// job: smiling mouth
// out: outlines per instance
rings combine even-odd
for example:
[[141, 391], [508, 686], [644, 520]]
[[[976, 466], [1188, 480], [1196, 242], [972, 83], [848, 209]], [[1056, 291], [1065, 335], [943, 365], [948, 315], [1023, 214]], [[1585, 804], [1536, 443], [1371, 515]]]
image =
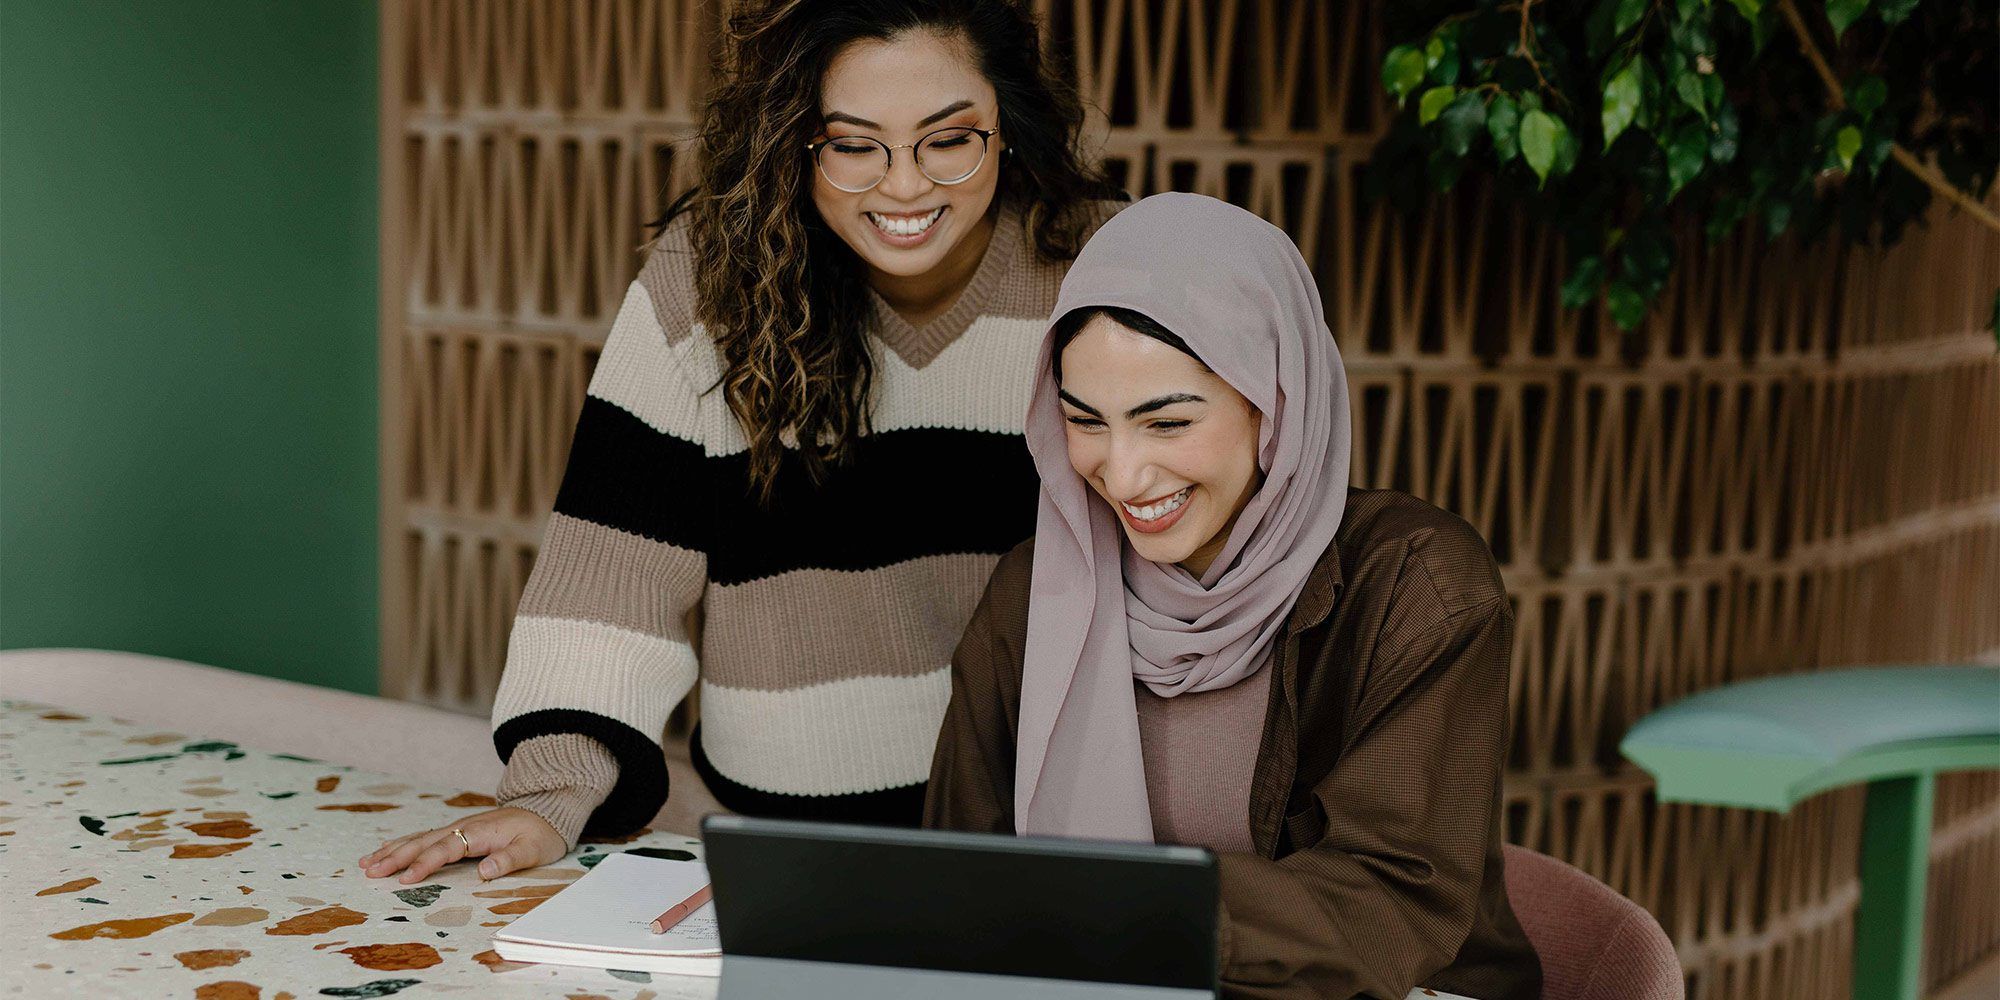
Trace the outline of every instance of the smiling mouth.
[[890, 215], [874, 212], [864, 213], [875, 227], [887, 235], [898, 237], [909, 237], [923, 234], [936, 222], [945, 209], [941, 206], [928, 212], [911, 215]]
[[1190, 485], [1166, 497], [1141, 505], [1120, 501], [1120, 505], [1129, 516], [1138, 522], [1154, 522], [1171, 514], [1180, 509], [1187, 501], [1194, 486]]

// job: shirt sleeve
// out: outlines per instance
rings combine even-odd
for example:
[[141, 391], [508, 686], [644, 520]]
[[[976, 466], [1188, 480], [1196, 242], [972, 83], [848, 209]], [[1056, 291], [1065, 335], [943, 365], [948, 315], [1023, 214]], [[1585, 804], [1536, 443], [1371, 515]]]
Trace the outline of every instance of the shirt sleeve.
[[[514, 619], [492, 717], [496, 749], [507, 767], [499, 798], [545, 815], [573, 843], [577, 833], [624, 835], [650, 821], [666, 799], [668, 773], [661, 743], [668, 716], [699, 678], [693, 626], [706, 585], [714, 503], [705, 444], [719, 401], [698, 392], [687, 369], [692, 352], [714, 349], [706, 338], [682, 328], [677, 340], [667, 331], [690, 317], [674, 315], [663, 326], [659, 268], [685, 265], [656, 253], [626, 293], [588, 387], [553, 511]], [[600, 754], [575, 741], [534, 742], [559, 733], [583, 737], [602, 749]]]
[[1420, 560], [1410, 560], [1398, 584], [1415, 592], [1395, 598], [1425, 605], [1420, 613], [1398, 617], [1413, 624], [1381, 638], [1346, 727], [1348, 747], [1304, 807], [1286, 820], [1287, 830], [1324, 830], [1316, 841], [1276, 860], [1233, 851], [1220, 856], [1223, 913], [1222, 980], [1230, 997], [1374, 997], [1397, 1000], [1452, 962], [1475, 922], [1503, 761], [1507, 676], [1513, 621], [1504, 593], [1450, 614], [1436, 604]]
[[939, 735], [927, 788], [923, 825], [928, 828], [1014, 834], [1013, 813], [1014, 755], [1022, 650], [1026, 629], [1025, 585], [1028, 571], [1023, 549], [1016, 549], [997, 566], [952, 658], [952, 692]]

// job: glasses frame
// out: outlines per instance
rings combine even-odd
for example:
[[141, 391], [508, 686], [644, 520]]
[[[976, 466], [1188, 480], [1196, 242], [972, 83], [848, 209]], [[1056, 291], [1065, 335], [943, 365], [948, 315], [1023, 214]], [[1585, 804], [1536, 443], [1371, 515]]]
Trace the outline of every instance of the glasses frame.
[[[834, 188], [845, 193], [863, 193], [873, 189], [885, 180], [894, 167], [894, 150], [906, 148], [912, 149], [913, 161], [920, 173], [935, 184], [943, 186], [953, 186], [966, 182], [980, 171], [990, 150], [990, 138], [1002, 131], [998, 128], [986, 129], [970, 126], [946, 126], [927, 133], [913, 143], [889, 144], [868, 136], [848, 136], [832, 137], [804, 144], [819, 174]], [[940, 180], [925, 171], [915, 150], [936, 135], [950, 131], [966, 131], [979, 135], [982, 141], [981, 159], [967, 173], [953, 180]], [[865, 141], [876, 145], [884, 150], [884, 168], [875, 181], [865, 187], [852, 189], [840, 185], [828, 175], [820, 159], [820, 150], [831, 143]]]

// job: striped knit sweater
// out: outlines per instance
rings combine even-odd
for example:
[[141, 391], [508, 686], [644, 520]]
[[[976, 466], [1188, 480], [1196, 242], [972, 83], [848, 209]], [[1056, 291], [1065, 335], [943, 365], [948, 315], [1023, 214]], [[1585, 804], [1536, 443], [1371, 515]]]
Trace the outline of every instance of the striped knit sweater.
[[[661, 741], [669, 713], [698, 683], [701, 719], [690, 747], [694, 766], [721, 805], [742, 813], [915, 825], [949, 689], [949, 657], [999, 556], [1033, 532], [1036, 480], [1021, 436], [1034, 357], [1067, 264], [1035, 254], [1015, 210], [1005, 207], [974, 277], [948, 312], [915, 327], [874, 296], [870, 338], [877, 360], [871, 434], [859, 442], [856, 457], [815, 490], [789, 455], [769, 509], [748, 497], [746, 440], [719, 390], [720, 354], [695, 317], [694, 269], [684, 225], [669, 226], [626, 294], [590, 382], [557, 501], [515, 619], [492, 718], [496, 747], [507, 767], [498, 797], [545, 817], [573, 846], [581, 833], [622, 834], [652, 819], [669, 792]], [[1095, 205], [1095, 225], [1121, 205]]]

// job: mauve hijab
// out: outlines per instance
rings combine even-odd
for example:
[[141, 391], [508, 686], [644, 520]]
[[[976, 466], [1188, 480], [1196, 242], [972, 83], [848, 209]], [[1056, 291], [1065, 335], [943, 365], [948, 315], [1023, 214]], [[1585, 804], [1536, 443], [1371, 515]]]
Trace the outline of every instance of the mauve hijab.
[[1285, 233], [1249, 212], [1213, 198], [1172, 192], [1143, 199], [1110, 218], [1086, 245], [1063, 282], [1051, 322], [1082, 306], [1118, 306], [1142, 312], [1182, 338], [1197, 356], [1261, 412], [1257, 459], [1264, 481], [1240, 513], [1220, 554], [1199, 581], [1177, 565], [1154, 564], [1128, 551], [1115, 513], [1071, 467], [1052, 365], [1052, 336], [1044, 336], [1025, 436], [1041, 480], [1017, 745], [1015, 800], [1016, 832], [1145, 841], [1153, 839], [1136, 711], [1135, 678], [1161, 697], [1222, 689], [1253, 675], [1269, 661], [1275, 635], [1341, 523], [1349, 474], [1351, 429], [1345, 373], [1307, 264]]

